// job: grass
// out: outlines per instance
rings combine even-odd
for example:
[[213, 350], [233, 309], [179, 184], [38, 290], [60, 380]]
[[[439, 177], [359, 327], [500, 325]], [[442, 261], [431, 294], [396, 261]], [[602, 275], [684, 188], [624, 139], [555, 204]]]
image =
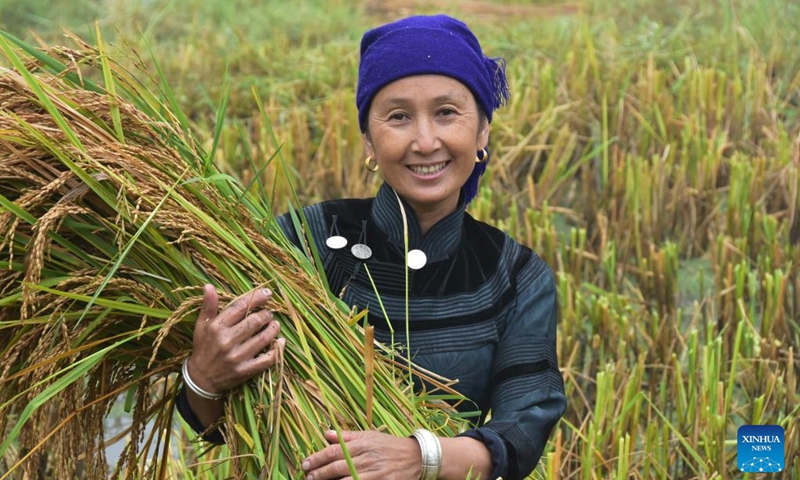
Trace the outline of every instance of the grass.
[[[737, 478], [735, 428], [746, 423], [777, 423], [786, 429], [786, 472], [775, 477], [800, 478], [797, 375], [800, 340], [800, 199], [800, 57], [797, 52], [800, 10], [796, 2], [716, 1], [683, 0], [669, 5], [649, 0], [610, 2], [582, 0], [577, 13], [504, 17], [471, 12], [464, 15], [490, 53], [507, 57], [512, 104], [497, 113], [491, 136], [492, 161], [481, 192], [469, 210], [476, 217], [497, 225], [537, 251], [557, 272], [562, 320], [559, 329], [559, 354], [570, 406], [534, 478]], [[401, 8], [392, 2], [298, 2], [290, 9], [280, 2], [154, 2], [76, 2], [66, 23], [82, 34], [95, 35], [90, 23], [97, 14], [105, 38], [122, 47], [107, 54], [128, 63], [120, 51], [152, 51], [174, 91], [176, 101], [194, 130], [217, 133], [215, 161], [221, 170], [248, 183], [276, 184], [275, 208], [283, 211], [291, 192], [276, 164], [262, 166], [279, 148], [291, 172], [291, 183], [304, 203], [335, 197], [372, 195], [379, 180], [365, 172], [354, 104], [358, 38], [363, 31]], [[45, 39], [59, 38], [53, 22], [32, 15], [2, 26], [25, 35], [26, 24]], [[225, 74], [231, 87], [225, 125], [215, 122]], [[5, 22], [14, 2], [0, 7], [0, 22]], [[264, 101], [261, 113], [253, 100], [254, 89]], [[198, 139], [211, 150], [214, 134]], [[421, 1], [416, 11], [431, 12]]]

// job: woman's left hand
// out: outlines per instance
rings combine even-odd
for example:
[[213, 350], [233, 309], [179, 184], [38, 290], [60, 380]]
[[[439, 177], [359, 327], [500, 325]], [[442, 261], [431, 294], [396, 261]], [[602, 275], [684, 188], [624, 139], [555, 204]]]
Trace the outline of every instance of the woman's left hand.
[[[342, 431], [342, 436], [360, 480], [417, 480], [422, 472], [422, 461], [419, 443], [413, 438], [402, 438], [374, 431]], [[331, 445], [305, 459], [302, 465], [307, 480], [352, 479], [352, 477], [335, 431], [326, 431], [324, 437]]]

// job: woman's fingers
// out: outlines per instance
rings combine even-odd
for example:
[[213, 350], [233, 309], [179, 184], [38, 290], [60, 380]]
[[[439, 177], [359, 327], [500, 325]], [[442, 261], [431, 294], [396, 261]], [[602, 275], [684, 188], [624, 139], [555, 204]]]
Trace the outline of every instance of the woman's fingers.
[[[238, 323], [232, 327], [230, 327], [235, 339], [242, 343], [257, 336], [268, 329], [275, 329], [277, 325], [273, 320], [273, 313], [269, 310], [263, 309], [251, 313]], [[274, 334], [271, 338], [274, 339]]]
[[223, 391], [237, 386], [248, 379], [267, 370], [275, 364], [285, 341], [275, 342], [281, 326], [273, 320], [272, 312], [264, 308], [273, 295], [269, 290], [259, 288], [246, 293], [233, 301], [219, 312], [219, 297], [214, 287], [206, 284], [203, 291], [203, 303], [195, 327], [191, 360], [191, 377], [202, 387], [209, 391]]
[[[357, 431], [347, 430], [341, 430], [341, 435], [344, 442], [349, 442], [358, 438], [361, 432]], [[326, 430], [323, 435], [326, 440], [331, 443], [338, 443], [339, 437], [335, 430]]]
[[225, 326], [230, 327], [238, 323], [252, 312], [265, 306], [272, 296], [272, 292], [264, 288], [259, 288], [246, 293], [237, 298], [222, 310], [217, 316], [216, 320]]
[[347, 460], [341, 459], [328, 464], [316, 470], [311, 474], [306, 477], [307, 479], [316, 480], [342, 479], [344, 477], [350, 477], [351, 473], [346, 461]]
[[[302, 468], [309, 473], [306, 478], [316, 480], [339, 479], [343, 477], [350, 476], [351, 473], [344, 456], [342, 448], [338, 443], [334, 443], [307, 458], [303, 463]], [[347, 444], [348, 452], [352, 458], [357, 456], [357, 446], [352, 444]]]
[[[387, 480], [406, 480], [419, 478], [422, 472], [420, 449], [415, 439], [403, 437], [398, 437], [374, 431], [342, 431], [342, 436], [359, 477], [368, 480], [376, 479]], [[336, 432], [328, 431], [323, 435], [331, 444], [303, 461], [301, 467], [306, 473], [306, 479], [317, 480], [338, 480], [350, 478], [351, 474], [344, 457]]]
[[253, 369], [253, 376], [261, 373], [276, 365], [285, 348], [285, 338], [279, 338], [273, 341], [269, 350], [254, 357], [250, 364]]
[[203, 288], [203, 304], [200, 312], [198, 316], [198, 322], [202, 321], [206, 321], [215, 317], [218, 312], [219, 299], [215, 287], [207, 283]]
[[280, 325], [278, 321], [271, 320], [272, 316], [270, 312], [259, 314], [257, 319], [253, 319], [247, 329], [243, 329], [237, 336], [237, 340], [241, 342], [241, 353], [245, 359], [254, 357], [260, 353], [276, 339], [280, 330]]

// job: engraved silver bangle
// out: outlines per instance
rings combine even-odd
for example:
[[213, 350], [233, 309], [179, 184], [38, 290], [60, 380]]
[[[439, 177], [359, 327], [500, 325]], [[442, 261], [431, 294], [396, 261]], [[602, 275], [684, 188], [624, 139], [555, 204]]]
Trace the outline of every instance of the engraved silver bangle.
[[215, 394], [207, 391], [201, 388], [193, 381], [189, 375], [188, 370], [188, 358], [183, 362], [182, 369], [182, 375], [184, 382], [185, 386], [195, 394], [205, 399], [214, 401], [219, 400], [224, 395], [220, 393]]
[[418, 429], [413, 433], [413, 437], [418, 441], [420, 447], [422, 459], [422, 472], [419, 480], [435, 480], [439, 477], [442, 461], [442, 453], [440, 441], [433, 433], [425, 429]]

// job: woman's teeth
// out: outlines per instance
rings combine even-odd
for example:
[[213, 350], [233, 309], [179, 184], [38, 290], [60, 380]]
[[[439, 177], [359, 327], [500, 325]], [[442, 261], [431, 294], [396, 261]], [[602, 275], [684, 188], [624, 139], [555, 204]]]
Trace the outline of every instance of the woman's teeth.
[[438, 163], [438, 164], [419, 166], [421, 165], [412, 166], [408, 166], [414, 173], [422, 175], [429, 175], [434, 174], [442, 170], [446, 166], [447, 162]]

